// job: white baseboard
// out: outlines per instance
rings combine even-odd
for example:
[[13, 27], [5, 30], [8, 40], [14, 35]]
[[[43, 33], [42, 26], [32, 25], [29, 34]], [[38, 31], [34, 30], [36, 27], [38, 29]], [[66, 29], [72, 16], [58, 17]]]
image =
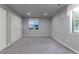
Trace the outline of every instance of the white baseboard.
[[78, 54], [79, 54], [79, 52], [76, 50], [72, 48], [68, 45], [59, 40], [55, 37], [50, 37], [53, 39], [57, 41], [64, 46], [68, 48], [74, 52]]
[[7, 47], [8, 47], [13, 43], [11, 43], [6, 46]]
[[0, 50], [0, 52], [10, 46], [12, 44], [8, 44], [8, 46], [7, 44], [5, 48], [4, 46], [4, 48]]
[[51, 37], [48, 35], [44, 35], [34, 36], [30, 36], [26, 35], [28, 36], [22, 36], [26, 38], [29, 37]]
[[8, 44], [7, 46], [6, 44], [6, 47], [0, 50], [1, 51], [9, 47], [17, 41], [21, 39], [21, 38], [17, 40]]

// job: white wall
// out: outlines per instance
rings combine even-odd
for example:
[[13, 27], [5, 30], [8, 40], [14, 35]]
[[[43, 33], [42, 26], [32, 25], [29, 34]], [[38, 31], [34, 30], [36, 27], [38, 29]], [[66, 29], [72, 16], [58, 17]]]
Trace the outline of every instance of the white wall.
[[11, 41], [13, 42], [17, 40], [22, 38], [22, 31], [21, 33], [22, 29], [21, 31], [22, 27], [22, 19], [18, 16], [12, 13], [11, 14]]
[[22, 18], [19, 16], [21, 15], [19, 15], [15, 12], [11, 10], [4, 5], [0, 5], [0, 51], [10, 45], [15, 41], [21, 38], [22, 38]]
[[6, 24], [6, 35], [7, 33], [6, 38], [6, 45], [10, 45], [11, 43], [11, 16], [9, 11], [7, 11], [6, 21], [7, 19]]
[[7, 18], [6, 25], [7, 27], [6, 28], [7, 32], [5, 33], [7, 33], [6, 38], [6, 45], [10, 45], [11, 44], [15, 41], [21, 38], [22, 38], [22, 19], [20, 15], [15, 12], [4, 5], [1, 6], [6, 9], [7, 13], [7, 14], [6, 18], [7, 16], [6, 20]]
[[0, 8], [0, 50], [1, 50], [6, 47], [6, 10], [2, 8]]
[[73, 50], [79, 53], [79, 34], [74, 34], [70, 33], [70, 22], [69, 24], [70, 19], [68, 15], [67, 14], [67, 8], [66, 8], [60, 12], [55, 16], [54, 15], [54, 19], [53, 17], [51, 22], [52, 22], [51, 35], [51, 37], [54, 38], [63, 43], [69, 47], [73, 49], [75, 49]]
[[28, 25], [28, 19], [26, 19], [28, 18], [24, 19], [24, 32], [23, 30], [24, 37], [29, 36], [50, 36], [50, 27], [51, 23], [50, 25], [50, 19], [41, 18], [39, 19], [40, 25], [39, 26], [39, 30], [29, 30]]

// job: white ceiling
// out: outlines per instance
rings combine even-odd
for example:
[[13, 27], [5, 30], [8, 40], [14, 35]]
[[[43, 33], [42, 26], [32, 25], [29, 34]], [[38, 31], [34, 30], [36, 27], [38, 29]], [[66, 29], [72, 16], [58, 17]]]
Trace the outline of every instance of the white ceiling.
[[[65, 4], [58, 5], [56, 4], [8, 4], [7, 6], [11, 9], [12, 9], [18, 13], [22, 16], [25, 17], [44, 17], [49, 18], [53, 16], [60, 10], [66, 6]], [[29, 12], [32, 13], [28, 16], [27, 13]], [[47, 13], [47, 16], [44, 15], [44, 13]]]

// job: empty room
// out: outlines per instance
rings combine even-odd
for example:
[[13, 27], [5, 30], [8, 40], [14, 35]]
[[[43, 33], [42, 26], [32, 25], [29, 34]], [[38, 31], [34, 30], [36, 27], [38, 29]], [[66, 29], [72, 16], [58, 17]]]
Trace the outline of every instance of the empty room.
[[0, 4], [0, 54], [78, 54], [79, 52], [79, 22], [79, 5], [77, 4]]

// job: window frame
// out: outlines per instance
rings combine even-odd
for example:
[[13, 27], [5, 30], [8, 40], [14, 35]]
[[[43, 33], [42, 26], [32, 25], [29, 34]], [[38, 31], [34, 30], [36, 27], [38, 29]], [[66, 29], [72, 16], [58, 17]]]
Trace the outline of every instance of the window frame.
[[74, 28], [73, 23], [73, 14], [72, 14], [74, 7], [71, 11], [70, 9], [70, 33], [74, 34], [78, 34], [79, 36], [79, 32], [75, 32], [73, 26]]
[[[28, 18], [28, 29], [31, 30], [39, 30], [39, 25], [40, 23], [39, 18]], [[38, 28], [34, 27], [35, 28], [30, 29], [29, 22], [32, 21], [30, 22], [35, 21], [33, 22], [38, 21]], [[35, 26], [35, 25], [34, 24], [34, 26]]]

